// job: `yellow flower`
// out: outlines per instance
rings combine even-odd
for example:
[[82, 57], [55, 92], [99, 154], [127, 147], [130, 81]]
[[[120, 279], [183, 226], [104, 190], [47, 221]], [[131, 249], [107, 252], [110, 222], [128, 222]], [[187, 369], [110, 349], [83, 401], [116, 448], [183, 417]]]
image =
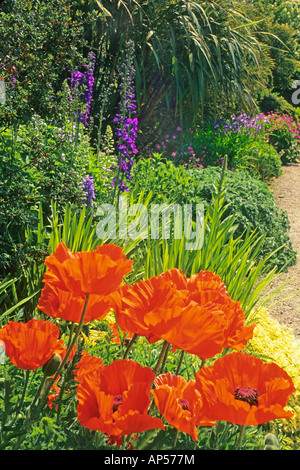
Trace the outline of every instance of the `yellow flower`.
[[300, 390], [300, 343], [293, 334], [292, 330], [281, 324], [277, 320], [272, 317], [266, 309], [262, 309], [255, 313], [255, 317], [257, 324], [254, 330], [253, 338], [247, 344], [249, 350], [263, 355], [267, 361], [268, 359], [286, 370], [285, 371], [292, 377], [295, 387]]

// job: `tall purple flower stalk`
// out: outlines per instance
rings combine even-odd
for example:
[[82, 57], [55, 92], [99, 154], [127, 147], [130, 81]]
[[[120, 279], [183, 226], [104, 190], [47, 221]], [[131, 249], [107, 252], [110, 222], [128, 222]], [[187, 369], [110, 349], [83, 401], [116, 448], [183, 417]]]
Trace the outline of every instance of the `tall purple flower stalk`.
[[73, 101], [78, 94], [79, 103], [79, 108], [77, 113], [77, 117], [80, 122], [86, 125], [88, 124], [88, 118], [90, 111], [90, 107], [92, 95], [92, 91], [94, 82], [94, 76], [93, 76], [95, 64], [95, 55], [92, 51], [88, 55], [88, 62], [85, 66], [85, 72], [80, 72], [79, 70], [75, 70], [72, 75], [71, 80], [71, 92], [72, 90], [71, 98]]
[[121, 67], [121, 71], [119, 75], [121, 78], [121, 82], [119, 86], [120, 92], [119, 113], [114, 117], [115, 129], [115, 134], [117, 138], [117, 142], [116, 149], [118, 154], [117, 169], [117, 177], [113, 182], [114, 186], [119, 188], [119, 191], [128, 190], [128, 185], [124, 182], [124, 178], [130, 181], [131, 175], [131, 171], [133, 164], [133, 157], [137, 152], [135, 140], [137, 135], [138, 119], [135, 117], [136, 113], [136, 106], [134, 86], [135, 72], [133, 61], [134, 50], [135, 46], [133, 41], [129, 40], [126, 47], [126, 53], [125, 60]]
[[94, 207], [95, 194], [94, 181], [93, 177], [89, 175], [86, 175], [81, 185], [81, 188], [86, 192], [84, 204], [87, 206], [89, 205], [92, 207]]

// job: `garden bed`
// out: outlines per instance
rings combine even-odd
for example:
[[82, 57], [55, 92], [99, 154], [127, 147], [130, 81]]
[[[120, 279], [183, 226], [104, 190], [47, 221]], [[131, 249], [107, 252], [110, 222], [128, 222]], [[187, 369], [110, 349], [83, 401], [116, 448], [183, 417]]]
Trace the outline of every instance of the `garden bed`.
[[[269, 89], [269, 79], [279, 89], [297, 73], [296, 65], [277, 46], [286, 41], [289, 52], [297, 49], [293, 35], [299, 28], [299, 10], [273, 3], [263, 28], [280, 36], [263, 35], [269, 43], [261, 49], [262, 39], [256, 28], [267, 11], [263, 1], [237, 12], [226, 2], [166, 2], [166, 12], [157, 1], [54, 2], [9, 0], [1, 6], [0, 125], [0, 450], [101, 450], [106, 463], [121, 463], [131, 452], [183, 453], [185, 464], [193, 464], [203, 450], [296, 450], [300, 445], [299, 295], [299, 231], [298, 202], [300, 146], [300, 110]], [[279, 288], [295, 274], [286, 291]], [[263, 72], [256, 67], [262, 60]], [[248, 80], [247, 73], [258, 80]]]

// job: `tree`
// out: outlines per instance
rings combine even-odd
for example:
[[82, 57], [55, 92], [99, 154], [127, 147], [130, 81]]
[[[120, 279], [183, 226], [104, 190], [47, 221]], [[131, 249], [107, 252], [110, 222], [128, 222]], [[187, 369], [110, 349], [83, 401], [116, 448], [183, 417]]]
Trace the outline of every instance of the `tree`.
[[[95, 116], [104, 102], [103, 97], [118, 78], [116, 72], [122, 59], [126, 42], [131, 38], [135, 44], [136, 92], [140, 130], [153, 142], [172, 125], [190, 126], [195, 116], [202, 112], [208, 101], [212, 104], [221, 90], [229, 101], [233, 96], [244, 103], [250, 102], [246, 79], [248, 67], [258, 67], [260, 52], [259, 44], [253, 33], [253, 23], [245, 17], [238, 3], [223, 0], [213, 1], [163, 0], [89, 0], [89, 8], [99, 8], [103, 16], [89, 33], [91, 47], [98, 52], [96, 67], [99, 71], [95, 96]], [[110, 93], [107, 109], [114, 110], [118, 99], [115, 93]], [[77, 3], [78, 8], [87, 9], [87, 4]], [[113, 117], [107, 112], [108, 121]]]

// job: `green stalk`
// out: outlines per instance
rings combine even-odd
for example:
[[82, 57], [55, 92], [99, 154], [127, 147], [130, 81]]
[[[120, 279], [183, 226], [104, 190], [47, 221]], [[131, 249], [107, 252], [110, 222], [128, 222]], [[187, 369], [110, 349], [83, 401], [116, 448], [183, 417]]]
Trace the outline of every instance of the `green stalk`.
[[20, 401], [20, 403], [18, 405], [18, 412], [16, 413], [20, 412], [21, 409], [23, 405], [27, 389], [28, 384], [29, 382], [30, 370], [26, 370], [25, 373], [25, 381], [22, 394]]
[[[79, 336], [81, 332], [82, 327], [87, 309], [89, 298], [89, 294], [87, 294], [85, 303], [81, 317], [76, 331], [71, 342], [70, 342], [66, 352], [66, 354], [63, 360], [57, 370], [52, 380], [51, 381], [50, 386], [47, 387], [49, 391], [52, 386], [55, 382], [62, 369], [66, 363], [69, 358], [71, 352], [73, 348], [76, 343]], [[47, 396], [48, 392], [47, 393], [43, 396]], [[42, 400], [42, 404], [43, 402], [45, 400]]]
[[127, 359], [126, 358], [128, 355], [132, 347], [139, 335], [135, 334], [134, 334], [132, 338], [128, 344], [124, 354], [123, 359]]
[[175, 374], [177, 375], [178, 374], [183, 361], [184, 356], [184, 352], [185, 351], [181, 350], [179, 361], [177, 366]]
[[237, 445], [237, 449], [240, 449], [241, 445], [245, 430], [245, 425], [240, 425], [239, 435], [238, 438]]
[[154, 369], [152, 370], [156, 373], [154, 374], [157, 374], [160, 367], [163, 361], [163, 365], [165, 362], [166, 358], [170, 344], [166, 341], [164, 340], [163, 346], [161, 351], [156, 365]]

